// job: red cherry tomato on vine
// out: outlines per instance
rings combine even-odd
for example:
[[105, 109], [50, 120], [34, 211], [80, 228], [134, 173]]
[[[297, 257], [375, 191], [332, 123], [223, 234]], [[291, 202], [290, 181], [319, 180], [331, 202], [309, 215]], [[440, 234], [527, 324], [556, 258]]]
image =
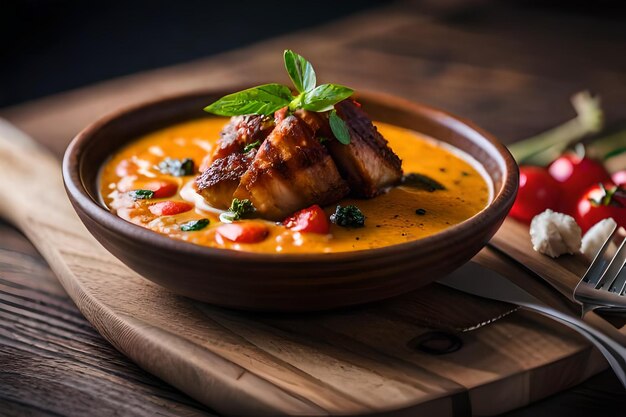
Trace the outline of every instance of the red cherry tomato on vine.
[[609, 183], [593, 185], [584, 192], [581, 196], [577, 205], [577, 211], [574, 217], [584, 233], [595, 224], [606, 218], [613, 218], [619, 226], [626, 227], [626, 188]]
[[313, 205], [313, 206], [306, 208], [295, 213], [283, 221], [284, 226], [294, 231], [324, 234], [328, 234], [330, 229], [330, 223], [326, 214], [319, 205]]
[[613, 183], [619, 185], [625, 185], [626, 187], [626, 170], [621, 170], [612, 174], [611, 178]]
[[602, 164], [597, 161], [587, 157], [581, 157], [574, 153], [566, 153], [552, 162], [548, 168], [550, 174], [560, 185], [564, 199], [571, 199], [575, 202], [583, 191], [592, 185], [606, 182], [611, 180], [610, 176]]
[[548, 209], [557, 209], [560, 196], [560, 190], [559, 185], [550, 175], [546, 169], [540, 167], [530, 166], [520, 166], [520, 179], [519, 190], [513, 206], [509, 214], [516, 219], [528, 223], [531, 221], [534, 216]]

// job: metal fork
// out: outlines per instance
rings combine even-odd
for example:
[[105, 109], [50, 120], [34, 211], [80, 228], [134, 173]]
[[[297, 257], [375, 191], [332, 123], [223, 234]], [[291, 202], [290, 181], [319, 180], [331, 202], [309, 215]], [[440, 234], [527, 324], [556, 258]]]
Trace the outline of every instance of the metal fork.
[[616, 251], [612, 257], [608, 250], [619, 228], [615, 225], [610, 235], [594, 258], [590, 266], [574, 290], [574, 299], [582, 304], [582, 313], [583, 318], [587, 312], [600, 308], [614, 310], [626, 310], [626, 296], [625, 292], [626, 282], [626, 238], [624, 238]]

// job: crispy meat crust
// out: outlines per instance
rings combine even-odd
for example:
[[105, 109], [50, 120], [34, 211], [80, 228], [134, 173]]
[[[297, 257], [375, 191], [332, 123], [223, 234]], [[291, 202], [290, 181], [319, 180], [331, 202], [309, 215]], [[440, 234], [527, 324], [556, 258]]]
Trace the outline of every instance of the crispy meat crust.
[[237, 152], [216, 160], [196, 178], [194, 185], [197, 192], [211, 205], [217, 208], [228, 209], [230, 205], [235, 191], [239, 185], [240, 180], [252, 162], [256, 154], [256, 150], [252, 150], [245, 154]]
[[344, 145], [335, 140], [329, 141], [327, 145], [330, 153], [343, 176], [348, 183], [353, 194], [360, 197], [371, 198], [381, 193], [386, 188], [398, 183], [402, 176], [401, 160], [389, 147], [386, 139], [380, 134], [367, 115], [353, 100], [347, 99], [335, 105], [338, 114], [346, 123], [350, 132], [351, 140], [348, 145]]
[[[340, 117], [346, 122], [351, 136], [350, 144], [344, 145], [333, 139], [327, 115], [299, 109], [291, 116], [285, 110], [276, 112], [275, 119], [254, 115], [233, 117], [222, 131], [219, 146], [211, 156], [210, 164], [196, 180], [195, 187], [208, 203], [218, 208], [228, 208], [233, 198], [250, 199], [261, 217], [273, 220], [281, 220], [296, 211], [313, 204], [328, 205], [338, 201], [350, 192], [356, 196], [370, 198], [379, 194], [387, 188], [399, 182], [402, 176], [401, 161], [389, 147], [388, 143], [357, 104], [351, 100], [344, 100], [335, 106]], [[243, 155], [243, 150], [246, 145], [257, 141], [261, 142], [260, 148]], [[328, 138], [324, 146], [319, 142], [322, 137]]]
[[221, 133], [218, 143], [219, 146], [215, 149], [209, 162], [211, 163], [217, 159], [224, 158], [233, 153], [237, 152], [241, 153], [246, 145], [253, 143], [257, 141], [262, 142], [269, 134], [273, 129], [275, 125], [273, 118], [260, 115], [248, 115], [244, 116], [233, 116], [230, 121], [224, 128]]
[[318, 113], [300, 109], [294, 112], [294, 115], [299, 118], [309, 126], [318, 139], [322, 137], [329, 139], [333, 137], [333, 134], [330, 128], [328, 117], [327, 113]]
[[273, 220], [281, 220], [297, 210], [313, 204], [325, 205], [335, 203], [346, 195], [349, 189], [339, 174], [336, 166], [325, 147], [320, 144], [307, 124], [295, 116], [287, 116], [276, 127], [263, 143], [250, 167], [241, 179], [240, 184], [233, 196], [240, 199], [251, 199], [261, 217]]

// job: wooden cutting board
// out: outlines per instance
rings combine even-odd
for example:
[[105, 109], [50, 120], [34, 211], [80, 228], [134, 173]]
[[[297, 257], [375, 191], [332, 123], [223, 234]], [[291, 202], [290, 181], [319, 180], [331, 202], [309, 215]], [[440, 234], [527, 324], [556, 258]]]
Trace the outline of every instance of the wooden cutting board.
[[[174, 295], [141, 278], [103, 249], [87, 232], [74, 213], [64, 193], [58, 162], [28, 139], [15, 134], [0, 124], [0, 214], [15, 223], [41, 252], [83, 314], [118, 349], [142, 367], [219, 412], [231, 415], [264, 415], [287, 414], [316, 415], [336, 414], [451, 415], [491, 415], [519, 407], [575, 384], [607, 367], [603, 358], [581, 337], [547, 319], [520, 311], [473, 331], [455, 333], [454, 328], [469, 328], [510, 310], [499, 303], [488, 302], [434, 285], [419, 291], [382, 303], [327, 313], [300, 315], [275, 315], [243, 313], [221, 309]], [[444, 328], [445, 341], [461, 341], [460, 350], [437, 355], [419, 350], [420, 338], [433, 337], [433, 328]], [[507, 266], [499, 255], [485, 249], [476, 260]], [[558, 298], [550, 302], [564, 304]]]

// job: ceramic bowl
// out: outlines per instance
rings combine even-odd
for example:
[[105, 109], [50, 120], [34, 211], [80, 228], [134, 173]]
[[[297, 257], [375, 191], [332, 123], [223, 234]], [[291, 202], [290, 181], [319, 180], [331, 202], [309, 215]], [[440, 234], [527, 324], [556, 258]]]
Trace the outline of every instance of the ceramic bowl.
[[128, 222], [109, 212], [99, 199], [98, 176], [100, 167], [116, 150], [141, 135], [183, 121], [207, 116], [202, 110], [205, 105], [228, 93], [224, 91], [210, 91], [161, 99], [118, 111], [93, 123], [77, 135], [67, 149], [63, 163], [63, 175], [67, 193], [77, 213], [87, 228], [102, 245], [124, 263], [144, 277], [178, 294], [226, 307], [249, 310], [276, 311], [314, 311], [360, 304], [388, 298], [417, 289], [454, 270], [472, 258], [488, 241], [498, 229], [513, 203], [518, 185], [518, 168], [508, 150], [493, 137], [468, 121], [425, 105], [377, 93], [362, 93], [355, 96], [372, 119], [414, 130], [452, 145], [471, 155], [482, 164], [494, 187], [493, 199], [485, 209], [469, 219], [431, 236], [415, 241], [372, 250], [325, 254], [261, 254], [206, 247], [172, 239]]

